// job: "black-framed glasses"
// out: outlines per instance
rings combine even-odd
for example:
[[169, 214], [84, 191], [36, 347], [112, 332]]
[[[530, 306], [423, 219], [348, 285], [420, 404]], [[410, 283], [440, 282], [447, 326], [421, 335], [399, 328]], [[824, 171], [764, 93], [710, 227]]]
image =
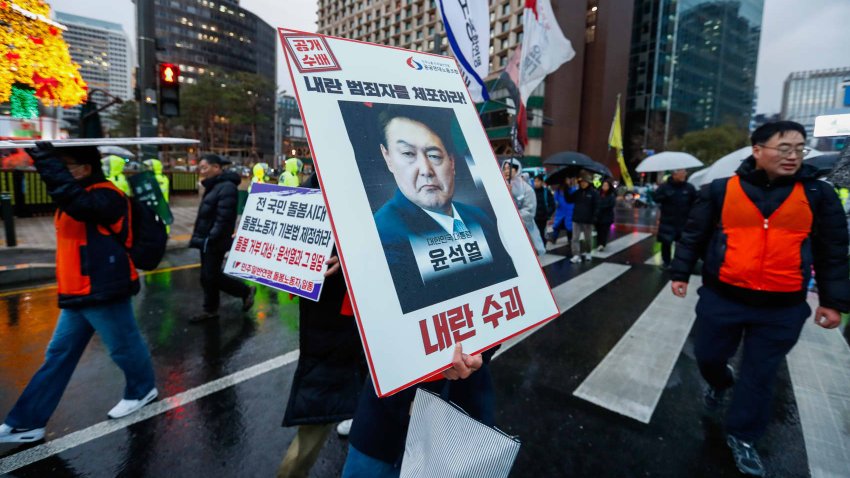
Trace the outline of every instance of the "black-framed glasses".
[[785, 145], [778, 147], [773, 147], [767, 146], [763, 144], [759, 144], [760, 147], [767, 149], [771, 149], [777, 151], [781, 156], [786, 157], [790, 156], [792, 152], [799, 154], [802, 159], [810, 152], [811, 152], [811, 148], [803, 147], [794, 147]]

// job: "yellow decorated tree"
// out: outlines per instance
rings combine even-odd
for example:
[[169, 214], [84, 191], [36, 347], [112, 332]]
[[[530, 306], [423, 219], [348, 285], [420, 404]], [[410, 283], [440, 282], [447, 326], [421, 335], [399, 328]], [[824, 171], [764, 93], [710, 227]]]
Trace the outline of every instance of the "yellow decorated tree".
[[41, 99], [46, 105], [68, 107], [83, 103], [87, 96], [87, 87], [79, 72], [79, 65], [73, 62], [62, 36], [65, 27], [49, 19], [50, 7], [47, 3], [37, 0], [0, 0], [0, 76], [0, 103], [12, 102], [14, 116], [31, 117], [34, 109], [37, 116], [37, 103], [34, 97]]

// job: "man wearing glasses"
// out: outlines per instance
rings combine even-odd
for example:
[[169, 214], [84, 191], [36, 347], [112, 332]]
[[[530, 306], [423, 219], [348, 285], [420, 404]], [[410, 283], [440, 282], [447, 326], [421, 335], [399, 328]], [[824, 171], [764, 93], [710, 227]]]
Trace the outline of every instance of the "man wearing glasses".
[[[726, 390], [735, 387], [726, 415], [727, 444], [732, 450], [737, 467], [744, 473], [763, 477], [765, 470], [753, 443], [765, 433], [770, 419], [772, 389], [778, 367], [795, 344], [811, 310], [806, 301], [807, 286], [814, 267], [820, 301], [813, 320], [823, 328], [836, 328], [840, 322], [840, 313], [850, 310], [850, 272], [847, 258], [848, 238], [847, 223], [840, 201], [830, 185], [816, 179], [816, 168], [804, 164], [806, 132], [802, 125], [787, 120], [763, 125], [752, 133], [753, 155], [745, 160], [732, 178], [717, 179], [702, 189], [677, 246], [671, 272], [673, 293], [681, 298], [686, 295], [689, 276], [698, 258], [703, 257], [703, 283], [696, 308], [695, 354], [701, 374], [708, 384], [703, 399], [707, 412], [715, 412], [721, 407]], [[737, 378], [728, 363], [743, 341], [743, 353]]]

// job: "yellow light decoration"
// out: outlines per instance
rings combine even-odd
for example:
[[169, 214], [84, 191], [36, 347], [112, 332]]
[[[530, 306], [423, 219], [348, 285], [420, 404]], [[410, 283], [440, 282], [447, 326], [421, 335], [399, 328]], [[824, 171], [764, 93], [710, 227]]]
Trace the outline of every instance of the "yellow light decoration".
[[36, 90], [36, 94], [46, 105], [68, 107], [83, 103], [87, 96], [86, 85], [79, 72], [79, 65], [72, 61], [67, 46], [62, 36], [63, 27], [49, 19], [50, 7], [47, 3], [36, 0], [0, 0], [0, 102], [9, 102], [12, 85], [18, 83], [30, 86]]

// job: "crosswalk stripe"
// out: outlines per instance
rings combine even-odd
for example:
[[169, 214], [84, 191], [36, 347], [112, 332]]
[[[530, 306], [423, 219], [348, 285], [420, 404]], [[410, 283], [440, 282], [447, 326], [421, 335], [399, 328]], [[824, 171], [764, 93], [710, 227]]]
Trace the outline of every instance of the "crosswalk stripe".
[[[603, 263], [583, 273], [556, 287], [552, 291], [559, 309], [562, 314], [630, 269], [630, 266], [610, 263]], [[494, 355], [494, 359], [552, 321], [545, 323], [541, 326], [528, 331], [503, 343], [501, 347]]]
[[[807, 320], [798, 343], [787, 356], [787, 362], [799, 413], [811, 476], [815, 478], [840, 477], [850, 477], [850, 400], [850, 381], [847, 374], [850, 369], [850, 348], [837, 329], [822, 329], [811, 320]], [[809, 303], [814, 311], [817, 306], [817, 296], [809, 294]]]
[[701, 284], [701, 279], [695, 275], [691, 279], [689, 288], [692, 292], [684, 299], [675, 297], [667, 284], [643, 313], [603, 360], [574, 392], [575, 396], [644, 423], [649, 422], [689, 333], [695, 319], [695, 305], [698, 298], [696, 291]]
[[660, 251], [652, 256], [646, 261], [645, 260], [645, 264], [650, 265], [660, 266], [662, 263], [662, 259]]
[[552, 264], [560, 261], [566, 259], [566, 256], [559, 255], [555, 254], [546, 253], [538, 257], [541, 267], [545, 267]]
[[623, 236], [608, 243], [607, 248], [603, 251], [594, 251], [592, 254], [593, 257], [602, 258], [607, 258], [624, 250], [640, 242], [650, 236], [652, 234], [645, 232], [634, 232], [627, 235]]

